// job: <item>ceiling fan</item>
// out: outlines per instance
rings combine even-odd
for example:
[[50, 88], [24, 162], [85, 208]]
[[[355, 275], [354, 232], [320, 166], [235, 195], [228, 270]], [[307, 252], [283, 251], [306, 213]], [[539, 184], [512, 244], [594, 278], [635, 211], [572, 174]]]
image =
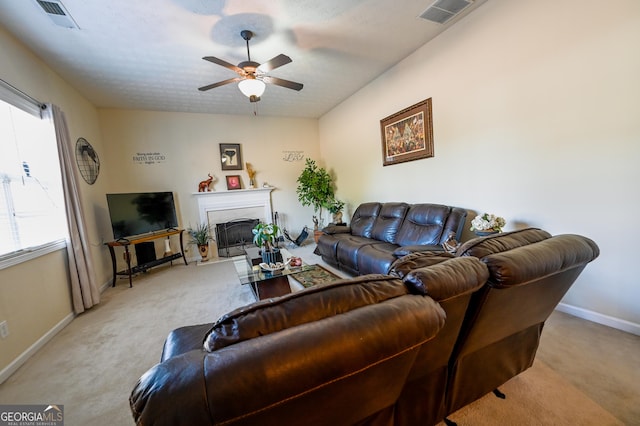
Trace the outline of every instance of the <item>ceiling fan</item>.
[[205, 91], [228, 84], [239, 81], [238, 86], [241, 92], [249, 98], [250, 102], [258, 102], [265, 89], [265, 83], [272, 84], [299, 91], [303, 88], [303, 84], [266, 75], [267, 72], [292, 62], [291, 58], [283, 54], [281, 54], [262, 64], [250, 60], [249, 41], [254, 35], [252, 31], [244, 30], [239, 33], [246, 42], [248, 60], [239, 63], [237, 66], [218, 58], [210, 56], [203, 57], [203, 59], [230, 69], [240, 76], [201, 87], [197, 90]]

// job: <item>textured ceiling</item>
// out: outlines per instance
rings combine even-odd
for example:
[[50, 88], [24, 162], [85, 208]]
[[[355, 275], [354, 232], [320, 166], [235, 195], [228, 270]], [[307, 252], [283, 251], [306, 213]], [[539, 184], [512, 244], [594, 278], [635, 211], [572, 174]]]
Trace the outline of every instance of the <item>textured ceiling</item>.
[[[486, 1], [479, 0], [445, 25], [437, 24], [418, 17], [434, 0], [174, 0], [137, 1], [127, 0], [61, 0], [80, 29], [70, 29], [55, 25], [34, 0], [0, 1], [0, 24], [28, 47], [97, 107], [228, 114], [253, 114], [255, 106], [259, 115], [303, 117], [319, 117]], [[252, 104], [239, 91], [235, 83], [203, 92], [197, 91], [198, 87], [237, 76], [231, 70], [203, 60], [202, 56], [214, 56], [235, 64], [246, 60], [246, 44], [239, 34], [245, 28], [256, 33], [250, 43], [252, 60], [262, 63], [281, 53], [288, 55], [293, 62], [272, 71], [268, 75], [304, 83], [304, 88], [299, 92], [269, 84], [260, 102]]]

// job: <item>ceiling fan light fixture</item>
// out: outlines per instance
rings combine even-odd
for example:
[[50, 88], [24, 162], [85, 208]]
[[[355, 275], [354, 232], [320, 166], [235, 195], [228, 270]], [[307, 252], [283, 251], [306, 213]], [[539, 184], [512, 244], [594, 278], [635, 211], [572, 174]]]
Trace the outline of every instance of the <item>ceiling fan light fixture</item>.
[[251, 99], [252, 97], [256, 98], [260, 98], [264, 92], [266, 86], [264, 82], [260, 80], [247, 78], [239, 82], [238, 85], [239, 90], [247, 97]]

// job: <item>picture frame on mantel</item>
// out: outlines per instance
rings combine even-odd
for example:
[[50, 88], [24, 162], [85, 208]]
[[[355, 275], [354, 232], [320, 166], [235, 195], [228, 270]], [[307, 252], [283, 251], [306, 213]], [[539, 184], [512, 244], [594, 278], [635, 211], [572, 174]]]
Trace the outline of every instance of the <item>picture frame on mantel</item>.
[[385, 118], [380, 121], [382, 144], [383, 166], [416, 160], [434, 156], [432, 110], [432, 99], [428, 98]]
[[219, 144], [220, 148], [220, 154], [221, 166], [222, 170], [243, 170], [243, 164], [240, 144], [223, 144]]
[[227, 176], [226, 177], [227, 189], [230, 190], [235, 190], [242, 189], [241, 181], [240, 179], [240, 175], [229, 175]]

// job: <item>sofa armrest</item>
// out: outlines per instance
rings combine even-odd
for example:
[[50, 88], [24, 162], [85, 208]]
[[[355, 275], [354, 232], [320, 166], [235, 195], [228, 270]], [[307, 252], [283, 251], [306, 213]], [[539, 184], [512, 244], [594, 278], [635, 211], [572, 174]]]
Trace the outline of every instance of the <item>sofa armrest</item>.
[[455, 258], [446, 259], [441, 257], [437, 263], [411, 270], [402, 280], [413, 293], [427, 295], [440, 303], [478, 290], [489, 278], [489, 271], [486, 265], [478, 259], [473, 257]]
[[340, 225], [330, 225], [322, 229], [323, 234], [350, 234], [351, 232], [351, 228], [350, 226]]
[[443, 252], [444, 250], [441, 245], [409, 245], [403, 246], [396, 248], [393, 253], [396, 258], [400, 258], [407, 255], [414, 253], [421, 252]]

